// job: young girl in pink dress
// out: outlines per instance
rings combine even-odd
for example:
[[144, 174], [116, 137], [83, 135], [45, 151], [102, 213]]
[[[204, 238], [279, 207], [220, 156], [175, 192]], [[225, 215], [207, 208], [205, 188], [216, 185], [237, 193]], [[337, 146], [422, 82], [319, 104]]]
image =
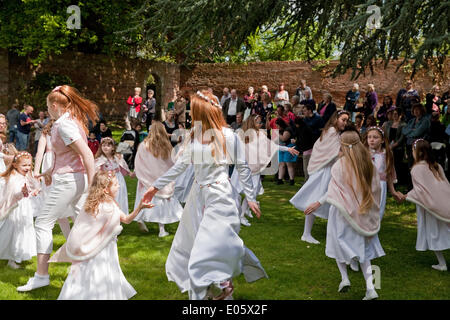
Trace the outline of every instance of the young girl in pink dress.
[[380, 216], [382, 220], [384, 213], [386, 204], [387, 190], [388, 188], [395, 199], [400, 200], [399, 195], [395, 189], [394, 184], [396, 181], [396, 175], [394, 165], [394, 159], [387, 140], [382, 129], [378, 127], [369, 127], [366, 132], [366, 138], [364, 142], [365, 146], [369, 148], [372, 161], [380, 177], [381, 189]]
[[[335, 112], [331, 117], [325, 126], [320, 137], [314, 144], [310, 160], [308, 166], [308, 171], [309, 177], [307, 181], [295, 195], [290, 199], [290, 203], [294, 205], [299, 210], [303, 211], [310, 205], [319, 201], [326, 193], [331, 176], [331, 168], [337, 159], [340, 148], [340, 135], [344, 130], [347, 124], [349, 117], [349, 112], [341, 110]], [[316, 216], [327, 219], [329, 208], [328, 204], [324, 204], [321, 208], [317, 210], [312, 214], [306, 216], [305, 219], [304, 231], [301, 240], [309, 243], [318, 244], [321, 243], [311, 236], [312, 227]]]
[[33, 215], [32, 200], [38, 193], [40, 189], [38, 181], [32, 177], [32, 156], [27, 152], [20, 152], [15, 155], [11, 163], [6, 170], [0, 176], [0, 259], [8, 260], [8, 266], [14, 269], [21, 267], [17, 265], [23, 261], [29, 260], [36, 255], [36, 236], [33, 221]]
[[120, 267], [117, 246], [117, 237], [122, 229], [121, 222], [129, 224], [142, 208], [152, 208], [154, 205], [140, 202], [136, 209], [128, 215], [121, 211], [115, 199], [120, 188], [116, 175], [114, 171], [98, 171], [94, 177], [92, 185], [89, 189], [89, 193], [84, 206], [77, 218], [67, 241], [51, 258], [49, 262], [71, 262], [72, 266], [61, 290], [58, 300], [127, 300], [137, 293], [125, 278]]
[[346, 131], [341, 136], [341, 149], [338, 159], [331, 169], [331, 177], [327, 193], [316, 203], [311, 204], [305, 211], [306, 216], [310, 214], [327, 202], [329, 206], [329, 213], [327, 227], [326, 249], [325, 253], [329, 257], [335, 259], [341, 275], [341, 282], [338, 289], [339, 293], [345, 291], [350, 287], [350, 283], [347, 272], [347, 266], [354, 261], [359, 262], [366, 282], [366, 294], [363, 300], [370, 300], [378, 297], [374, 287], [372, 273], [371, 260], [385, 255], [377, 235], [380, 229], [380, 220], [379, 207], [381, 195], [381, 190], [379, 176], [371, 160], [370, 153], [361, 142], [359, 135], [356, 131]]
[[[172, 147], [165, 128], [163, 124], [158, 121], [154, 121], [151, 126], [149, 134], [139, 146], [135, 160], [135, 170], [139, 181], [137, 187], [136, 193], [135, 208], [137, 207], [146, 191], [152, 184], [155, 181], [174, 165], [171, 157]], [[150, 202], [156, 206], [151, 210], [144, 210], [134, 219], [139, 223], [139, 227], [142, 231], [148, 232], [145, 222], [151, 222], [158, 223], [159, 227], [159, 237], [164, 237], [169, 234], [165, 229], [165, 224], [175, 223], [179, 221], [183, 212], [183, 208], [178, 200], [174, 195], [175, 182], [172, 182], [157, 192]]]
[[27, 284], [16, 289], [20, 292], [29, 291], [41, 287], [49, 285], [50, 281], [48, 273], [48, 260], [53, 249], [52, 232], [55, 222], [59, 219], [68, 215], [77, 216], [84, 202], [88, 186], [92, 181], [95, 171], [94, 157], [87, 143], [88, 125], [88, 119], [95, 123], [98, 119], [97, 113], [98, 107], [92, 102], [82, 97], [78, 90], [68, 85], [63, 85], [55, 88], [47, 97], [47, 105], [49, 114], [55, 121], [51, 130], [51, 142], [55, 156], [53, 169], [42, 174], [47, 185], [51, 185], [40, 213], [36, 218], [35, 225], [37, 244], [37, 270], [34, 276], [28, 280]]
[[106, 137], [101, 140], [100, 146], [95, 156], [95, 161], [96, 171], [102, 170], [107, 171], [111, 170], [114, 171], [119, 182], [120, 186], [119, 192], [117, 194], [116, 200], [119, 205], [120, 209], [127, 215], [129, 211], [128, 200], [128, 195], [127, 188], [124, 176], [127, 175], [133, 178], [135, 177], [135, 174], [131, 172], [129, 168], [122, 155], [116, 152], [116, 147], [115, 142], [111, 137]]
[[416, 204], [417, 220], [417, 232], [416, 251], [423, 251], [430, 250], [434, 252], [438, 260], [438, 265], [432, 265], [433, 269], [441, 271], [447, 271], [447, 267], [445, 259], [442, 251], [450, 249], [450, 212], [448, 200], [450, 196], [450, 184], [445, 175], [443, 169], [440, 164], [436, 162], [430, 144], [426, 141], [422, 139], [417, 139], [413, 145], [412, 152], [414, 159], [414, 164], [411, 170], [411, 175], [414, 188], [405, 195], [401, 194], [401, 199], [409, 201]]

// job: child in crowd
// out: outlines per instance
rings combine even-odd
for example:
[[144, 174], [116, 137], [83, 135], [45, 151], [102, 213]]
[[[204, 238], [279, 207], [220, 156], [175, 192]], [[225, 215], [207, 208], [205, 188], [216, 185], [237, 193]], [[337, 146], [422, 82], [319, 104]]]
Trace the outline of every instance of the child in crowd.
[[369, 148], [372, 161], [379, 175], [381, 183], [381, 191], [380, 214], [381, 220], [383, 217], [386, 204], [387, 191], [388, 187], [390, 192], [396, 200], [400, 200], [399, 195], [393, 186], [396, 181], [396, 174], [395, 172], [393, 155], [391, 151], [389, 143], [386, 138], [383, 130], [379, 127], [369, 127], [367, 130], [365, 142], [365, 146]]
[[0, 259], [8, 260], [8, 266], [14, 269], [18, 269], [21, 262], [32, 259], [37, 254], [36, 249], [36, 235], [33, 223], [33, 211], [31, 198], [36, 196], [40, 190], [38, 181], [32, 177], [32, 156], [27, 152], [20, 152], [15, 155], [12, 162], [5, 171], [0, 176]]
[[372, 163], [370, 153], [361, 142], [359, 135], [356, 131], [345, 131], [341, 136], [339, 158], [331, 169], [331, 177], [327, 193], [321, 197], [318, 203], [311, 204], [305, 211], [305, 215], [310, 215], [326, 202], [329, 206], [329, 213], [327, 226], [326, 255], [336, 260], [342, 279], [338, 289], [339, 292], [344, 292], [350, 287], [350, 283], [347, 272], [347, 266], [354, 261], [359, 262], [366, 282], [366, 294], [363, 300], [370, 300], [378, 297], [374, 287], [372, 273], [371, 260], [385, 255], [377, 235], [380, 229], [380, 211], [379, 207], [381, 195], [380, 181], [375, 168]]
[[124, 177], [125, 175], [129, 175], [132, 179], [136, 176], [134, 172], [130, 172], [127, 164], [124, 160], [122, 155], [116, 152], [116, 147], [115, 142], [111, 137], [106, 137], [101, 140], [100, 146], [95, 156], [95, 163], [96, 171], [102, 170], [105, 171], [114, 171], [116, 175], [120, 185], [120, 189], [117, 194], [116, 200], [120, 208], [125, 214], [129, 213], [128, 199], [128, 195], [126, 183]]
[[432, 265], [433, 269], [441, 271], [447, 271], [447, 266], [442, 251], [450, 248], [450, 212], [448, 204], [448, 199], [450, 195], [450, 185], [440, 164], [436, 163], [430, 144], [426, 141], [422, 139], [417, 139], [413, 145], [413, 150], [414, 164], [411, 170], [413, 189], [405, 195], [401, 194], [401, 199], [410, 201], [416, 204], [417, 219], [417, 233], [416, 250], [420, 251], [433, 250], [438, 260], [438, 265]]
[[[138, 206], [145, 192], [152, 184], [155, 181], [174, 165], [171, 158], [172, 146], [169, 140], [168, 135], [162, 123], [158, 121], [154, 121], [150, 128], [149, 136], [140, 144], [136, 155], [135, 164], [135, 170], [138, 181], [136, 192], [135, 208]], [[157, 192], [151, 202], [156, 206], [151, 210], [143, 210], [135, 219], [138, 223], [141, 230], [145, 232], [149, 232], [144, 222], [153, 222], [159, 224], [159, 237], [163, 237], [169, 234], [165, 229], [165, 225], [179, 221], [182, 215], [183, 209], [178, 200], [174, 195], [175, 182], [172, 182]]]
[[[307, 181], [295, 195], [290, 199], [290, 203], [298, 209], [303, 211], [313, 203], [317, 203], [326, 193], [331, 176], [331, 168], [338, 158], [340, 147], [340, 134], [345, 130], [350, 115], [348, 111], [341, 110], [335, 112], [331, 117], [325, 126], [319, 139], [314, 144], [310, 160], [309, 159], [308, 170], [309, 177]], [[318, 244], [321, 243], [311, 236], [311, 232], [315, 217], [316, 215], [327, 220], [328, 216], [329, 206], [326, 204], [319, 209], [305, 217], [305, 222], [304, 231], [301, 240], [309, 243]]]
[[99, 148], [100, 143], [99, 142], [96, 137], [96, 136], [95, 132], [91, 131], [89, 134], [88, 145], [92, 152], [95, 156]]
[[127, 300], [137, 293], [123, 275], [119, 262], [117, 246], [117, 237], [122, 230], [121, 222], [129, 224], [142, 209], [154, 207], [153, 205], [141, 202], [131, 214], [127, 215], [121, 211], [115, 199], [120, 187], [118, 180], [114, 171], [99, 171], [95, 175], [83, 208], [77, 218], [67, 241], [53, 256], [49, 262], [71, 262], [72, 266], [61, 290], [58, 300]]

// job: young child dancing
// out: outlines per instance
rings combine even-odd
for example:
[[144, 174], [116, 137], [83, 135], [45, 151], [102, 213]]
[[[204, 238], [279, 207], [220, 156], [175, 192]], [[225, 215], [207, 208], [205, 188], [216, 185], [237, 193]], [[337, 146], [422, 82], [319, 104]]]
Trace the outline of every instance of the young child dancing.
[[67, 241], [52, 257], [48, 262], [71, 262], [72, 266], [61, 290], [58, 300], [127, 300], [137, 293], [123, 275], [119, 262], [117, 246], [117, 237], [122, 230], [121, 222], [129, 224], [142, 209], [154, 207], [153, 205], [141, 202], [131, 214], [127, 215], [122, 212], [115, 199], [120, 187], [118, 180], [114, 171], [99, 171], [95, 175], [84, 206], [76, 220]]
[[405, 195], [401, 194], [401, 199], [409, 201], [416, 204], [417, 220], [417, 232], [416, 251], [423, 251], [430, 250], [434, 252], [438, 260], [438, 265], [432, 265], [433, 269], [441, 271], [447, 271], [447, 265], [443, 253], [444, 250], [450, 249], [450, 211], [448, 203], [448, 199], [450, 196], [450, 185], [440, 164], [436, 161], [429, 143], [422, 139], [418, 139], [413, 144], [412, 152], [414, 160], [414, 164], [411, 170], [413, 189]]
[[[331, 117], [325, 126], [319, 139], [315, 142], [309, 162], [308, 167], [308, 171], [309, 177], [307, 181], [294, 196], [290, 199], [290, 203], [300, 210], [303, 211], [313, 203], [317, 204], [319, 199], [326, 193], [331, 176], [331, 168], [337, 159], [340, 148], [340, 134], [345, 130], [350, 114], [346, 111], [341, 110], [335, 112]], [[329, 204], [325, 204], [313, 213], [305, 217], [304, 231], [301, 240], [309, 243], [320, 244], [311, 234], [312, 227], [314, 223], [315, 216], [328, 219]]]
[[27, 152], [20, 152], [15, 155], [11, 163], [6, 170], [0, 176], [0, 259], [8, 260], [8, 266], [14, 269], [20, 268], [19, 263], [28, 260], [37, 255], [36, 248], [36, 236], [33, 221], [33, 210], [30, 198], [35, 197], [39, 191], [39, 184], [37, 180], [32, 177], [32, 156]]
[[359, 135], [356, 131], [347, 131], [341, 134], [341, 149], [338, 159], [331, 169], [331, 178], [327, 192], [317, 203], [313, 203], [304, 211], [307, 216], [327, 202], [330, 206], [327, 227], [326, 250], [325, 252], [327, 256], [336, 260], [342, 279], [338, 291], [342, 292], [348, 290], [350, 283], [347, 272], [347, 266], [353, 261], [359, 261], [366, 283], [366, 294], [363, 300], [370, 300], [378, 297], [374, 287], [372, 273], [371, 260], [385, 255], [377, 235], [380, 229], [380, 219], [379, 208], [381, 193], [380, 180], [375, 168], [372, 163], [369, 151], [364, 146], [361, 142]]
[[400, 200], [401, 199], [394, 187], [394, 183], [396, 182], [396, 175], [394, 165], [394, 159], [387, 138], [385, 135], [383, 130], [379, 127], [369, 127], [366, 132], [366, 138], [364, 141], [364, 145], [369, 148], [372, 161], [380, 177], [381, 189], [380, 216], [382, 220], [386, 206], [387, 188], [396, 200]]
[[[139, 181], [137, 187], [136, 193], [135, 208], [139, 205], [144, 194], [151, 185], [155, 181], [174, 165], [171, 158], [172, 146], [164, 126], [160, 121], [153, 121], [149, 134], [141, 144], [139, 145], [135, 160], [135, 169], [136, 175]], [[169, 234], [165, 229], [164, 225], [180, 221], [183, 209], [178, 200], [174, 195], [175, 182], [172, 182], [157, 192], [151, 202], [156, 206], [151, 210], [143, 210], [135, 219], [139, 224], [139, 228], [145, 232], [149, 232], [144, 222], [153, 222], [159, 224], [159, 237], [164, 237]]]
[[119, 182], [120, 187], [116, 200], [119, 205], [120, 209], [127, 215], [129, 211], [128, 200], [128, 195], [126, 183], [124, 177], [126, 174], [133, 178], [136, 176], [135, 173], [131, 172], [129, 168], [122, 155], [116, 152], [116, 145], [114, 140], [110, 137], [106, 137], [101, 140], [100, 146], [95, 156], [95, 161], [96, 171], [102, 170], [107, 171], [111, 170], [114, 171]]

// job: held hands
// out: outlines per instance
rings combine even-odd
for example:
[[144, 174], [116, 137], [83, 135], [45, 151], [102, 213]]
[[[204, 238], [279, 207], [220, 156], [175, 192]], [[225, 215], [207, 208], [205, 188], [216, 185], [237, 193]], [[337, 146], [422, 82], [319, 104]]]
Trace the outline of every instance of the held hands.
[[155, 207], [155, 205], [149, 202], [146, 202], [142, 199], [139, 205], [140, 209], [139, 211], [143, 209], [147, 209]]
[[298, 156], [300, 152], [299, 151], [294, 148], [296, 147], [290, 147], [292, 148], [288, 148], [288, 152], [292, 155], [294, 156]]
[[24, 197], [28, 197], [29, 195], [29, 191], [27, 185], [26, 187], [26, 183], [25, 182], [21, 190]]
[[261, 212], [259, 206], [257, 202], [248, 201], [248, 205], [250, 209], [254, 212], [257, 218], [259, 219], [261, 215]]
[[39, 178], [43, 177], [46, 185], [49, 186], [52, 182], [52, 180], [51, 173], [47, 171], [47, 172], [42, 173], [42, 174], [35, 177], [37, 179], [41, 179]]
[[144, 195], [142, 199], [142, 201], [146, 203], [150, 203], [153, 198], [153, 196], [157, 193], [158, 189], [154, 187], [150, 187]]
[[397, 190], [396, 194], [393, 194], [393, 196], [396, 200], [396, 201], [400, 203], [401, 202], [405, 201], [407, 196], [402, 193], [398, 191]]
[[317, 201], [309, 205], [307, 209], [304, 211], [305, 215], [309, 215], [310, 214], [316, 210], [321, 206], [320, 202]]

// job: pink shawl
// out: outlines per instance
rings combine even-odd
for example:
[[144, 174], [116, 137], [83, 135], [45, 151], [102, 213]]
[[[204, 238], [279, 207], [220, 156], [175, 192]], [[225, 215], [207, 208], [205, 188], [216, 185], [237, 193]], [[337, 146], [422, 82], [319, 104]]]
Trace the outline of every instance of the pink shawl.
[[[114, 158], [119, 167], [120, 172], [125, 176], [130, 174], [130, 170], [122, 155], [120, 154], [116, 154]], [[97, 171], [100, 167], [103, 170], [108, 170], [104, 167], [106, 163], [107, 165], [108, 159], [103, 155], [96, 159], [95, 160], [95, 164]]]
[[340, 147], [340, 135], [334, 127], [330, 127], [323, 135], [323, 136], [316, 141], [313, 147], [312, 154], [307, 168], [309, 175], [310, 175], [324, 167], [328, 164], [336, 159], [339, 153]]
[[245, 134], [243, 130], [238, 130], [238, 136], [242, 142], [245, 152], [245, 158], [252, 173], [253, 174], [261, 173], [269, 164], [272, 159], [277, 153], [279, 146], [272, 141], [273, 140], [268, 139], [266, 134], [264, 130], [259, 130], [258, 135], [256, 130], [247, 131], [247, 135], [250, 139], [249, 143], [245, 144]]
[[[149, 188], [153, 183], [155, 181], [172, 167], [174, 163], [169, 155], [168, 159], [164, 160], [160, 158], [155, 158], [151, 152], [147, 148], [146, 143], [141, 143], [138, 148], [135, 160], [135, 172], [138, 179], [140, 183], [144, 185], [145, 188]], [[173, 196], [175, 185], [175, 181], [173, 181], [157, 192], [155, 195], [160, 198], [169, 198]]]
[[413, 185], [413, 189], [408, 192], [406, 199], [422, 207], [438, 219], [447, 223], [450, 223], [450, 208], [448, 200], [450, 197], [450, 183], [446, 178], [442, 168], [439, 164], [439, 172], [444, 179], [442, 180], [437, 180], [425, 161], [421, 161], [412, 167], [411, 174]]
[[84, 261], [90, 259], [96, 255], [104, 248], [108, 245], [110, 241], [122, 231], [122, 227], [120, 224], [120, 215], [121, 211], [115, 202], [103, 202], [98, 207], [99, 211], [96, 217], [81, 210], [72, 228], [66, 243], [53, 255], [49, 262], [71, 262]]
[[372, 180], [372, 191], [374, 198], [374, 204], [366, 214], [359, 214], [359, 205], [362, 200], [362, 194], [356, 190], [354, 191], [346, 182], [347, 175], [352, 175], [352, 186], [357, 186], [356, 175], [352, 172], [345, 172], [344, 159], [340, 157], [331, 169], [331, 179], [328, 187], [327, 202], [337, 208], [351, 226], [361, 235], [370, 237], [378, 233], [380, 226], [380, 222], [379, 205], [381, 197], [381, 190], [379, 176], [374, 169], [374, 176]]
[[4, 178], [0, 178], [0, 184], [1, 188], [0, 193], [0, 221], [6, 218], [18, 205], [19, 201], [23, 199], [22, 188], [26, 182], [28, 188], [30, 192], [37, 189], [40, 189], [40, 186], [38, 182], [31, 174], [31, 173], [26, 176], [24, 176], [18, 173], [14, 173], [9, 177], [8, 184]]

